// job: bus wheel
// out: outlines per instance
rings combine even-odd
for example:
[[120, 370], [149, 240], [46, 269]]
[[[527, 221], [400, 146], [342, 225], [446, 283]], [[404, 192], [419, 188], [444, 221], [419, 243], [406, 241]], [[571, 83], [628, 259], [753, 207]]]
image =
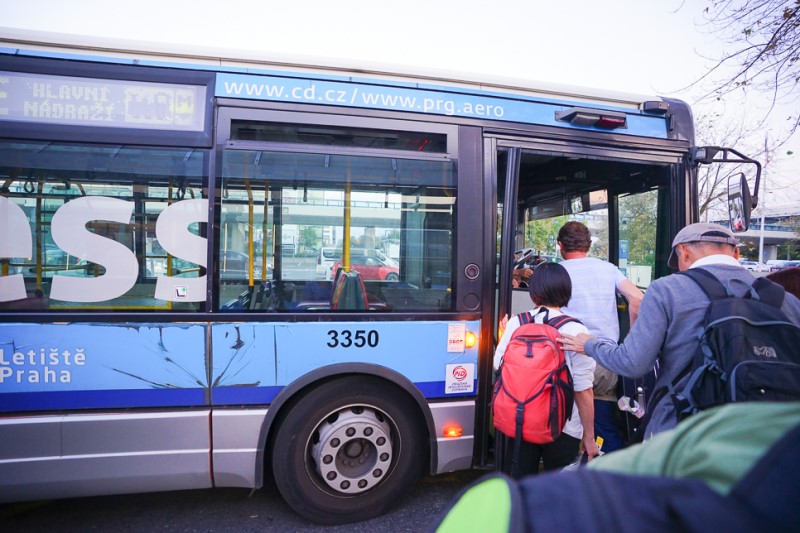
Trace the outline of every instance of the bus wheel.
[[303, 517], [322, 524], [333, 525], [365, 520], [381, 515], [417, 481], [422, 471], [428, 439], [416, 415], [417, 407], [401, 390], [369, 378], [348, 378], [327, 383], [315, 389], [290, 408], [279, 427], [272, 450], [272, 466], [277, 487], [290, 507]]

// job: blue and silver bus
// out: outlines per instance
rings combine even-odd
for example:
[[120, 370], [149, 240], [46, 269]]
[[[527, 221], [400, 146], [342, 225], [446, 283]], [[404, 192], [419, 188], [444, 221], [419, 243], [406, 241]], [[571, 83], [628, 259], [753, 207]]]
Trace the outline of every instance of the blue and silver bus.
[[88, 44], [0, 30], [0, 502], [215, 487], [261, 487], [270, 475], [291, 508], [310, 520], [332, 525], [381, 515], [422, 475], [489, 466], [492, 462], [489, 409], [497, 318], [525, 304], [526, 292], [512, 289], [513, 251], [529, 247], [542, 256], [556, 255], [554, 235], [563, 219], [584, 219], [596, 237], [593, 252], [619, 265], [642, 287], [665, 273], [671, 238], [685, 224], [697, 219], [697, 164], [723, 160], [739, 165], [754, 163], [734, 151], [696, 148], [690, 109], [677, 100], [454, 75], [428, 76], [296, 63], [110, 41]]

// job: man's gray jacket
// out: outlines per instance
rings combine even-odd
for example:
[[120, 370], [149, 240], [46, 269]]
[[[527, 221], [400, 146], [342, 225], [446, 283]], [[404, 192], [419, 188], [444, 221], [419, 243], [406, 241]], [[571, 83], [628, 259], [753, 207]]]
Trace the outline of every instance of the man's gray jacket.
[[[595, 337], [585, 343], [585, 352], [606, 368], [623, 376], [634, 378], [641, 377], [653, 369], [655, 362], [659, 362], [658, 378], [655, 389], [660, 389], [688, 367], [699, 345], [698, 334], [702, 327], [709, 300], [698, 284], [686, 276], [673, 274], [656, 280], [648, 287], [640, 307], [637, 319], [621, 346]], [[730, 280], [740, 280], [750, 285], [756, 280], [746, 269], [737, 266], [718, 264], [712, 264], [699, 267], [709, 271], [724, 284], [729, 283], [735, 294], [744, 295], [748, 289], [744, 284]], [[653, 410], [650, 421], [645, 431], [645, 437], [674, 427], [678, 422], [671, 398], [668, 393]], [[800, 325], [800, 300], [787, 292], [782, 309], [793, 323]], [[688, 375], [675, 385], [680, 391], [687, 380]]]

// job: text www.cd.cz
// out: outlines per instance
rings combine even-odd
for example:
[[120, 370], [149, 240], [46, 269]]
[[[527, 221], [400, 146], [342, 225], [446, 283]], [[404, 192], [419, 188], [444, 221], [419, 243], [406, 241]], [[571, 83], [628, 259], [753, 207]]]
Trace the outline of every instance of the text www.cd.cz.
[[259, 83], [247, 83], [225, 82], [225, 88], [228, 95], [235, 96], [288, 100], [298, 102], [335, 104], [376, 107], [452, 115], [498, 118], [502, 118], [505, 113], [503, 106], [480, 103], [472, 103], [467, 101], [459, 103], [453, 100], [440, 98], [420, 98], [413, 96], [403, 96], [365, 90], [356, 86], [343, 89], [330, 89], [318, 90], [316, 86], [288, 88], [284, 86]]

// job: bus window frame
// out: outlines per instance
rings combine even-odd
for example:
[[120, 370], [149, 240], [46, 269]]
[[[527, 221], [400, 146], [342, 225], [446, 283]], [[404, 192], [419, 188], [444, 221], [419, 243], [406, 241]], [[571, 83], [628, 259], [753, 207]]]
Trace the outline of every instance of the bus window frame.
[[[466, 304], [461, 301], [464, 295], [473, 294], [480, 289], [475, 288], [481, 280], [468, 280], [463, 274], [463, 264], [480, 262], [480, 256], [475, 256], [476, 250], [469, 251], [470, 256], [465, 260], [465, 243], [459, 243], [459, 227], [463, 224], [476, 224], [474, 214], [479, 207], [479, 200], [461, 190], [469, 190], [462, 185], [476, 180], [475, 176], [466, 177], [457, 157], [465, 153], [460, 138], [464, 132], [464, 127], [452, 124], [414, 121], [364, 116], [337, 115], [329, 113], [307, 113], [251, 107], [253, 103], [247, 101], [248, 107], [234, 106], [229, 102], [219, 100], [215, 111], [217, 128], [214, 149], [213, 192], [210, 196], [214, 212], [213, 221], [217, 219], [221, 192], [219, 180], [221, 174], [222, 154], [223, 150], [257, 150], [290, 153], [311, 153], [425, 161], [449, 162], [453, 167], [457, 200], [452, 231], [452, 249], [451, 262], [453, 285], [452, 293], [453, 305], [452, 310], [436, 311], [418, 311], [381, 313], [380, 317], [390, 319], [399, 316], [437, 315], [480, 311], [481, 302], [477, 299]], [[406, 150], [372, 149], [367, 148], [241, 140], [231, 140], [232, 123], [237, 120], [318, 126], [349, 127], [388, 131], [402, 131], [446, 135], [446, 152], [429, 153]], [[209, 265], [216, 254], [218, 236], [216, 229], [209, 243]], [[208, 300], [215, 314], [220, 304], [217, 294]], [[339, 316], [335, 314], [321, 313], [314, 315], [317, 319], [324, 316]], [[476, 139], [480, 138], [478, 129], [472, 128]], [[472, 207], [460, 205], [471, 201]], [[476, 168], [476, 176], [481, 172]]]

